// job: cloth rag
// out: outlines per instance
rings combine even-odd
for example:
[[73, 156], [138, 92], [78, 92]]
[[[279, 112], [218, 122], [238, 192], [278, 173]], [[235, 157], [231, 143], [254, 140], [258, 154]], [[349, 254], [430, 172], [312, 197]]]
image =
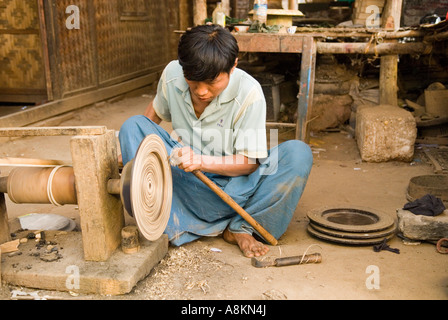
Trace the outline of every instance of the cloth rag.
[[428, 194], [414, 201], [406, 203], [402, 209], [407, 210], [417, 215], [434, 216], [440, 215], [446, 209], [441, 199], [434, 196], [435, 195]]

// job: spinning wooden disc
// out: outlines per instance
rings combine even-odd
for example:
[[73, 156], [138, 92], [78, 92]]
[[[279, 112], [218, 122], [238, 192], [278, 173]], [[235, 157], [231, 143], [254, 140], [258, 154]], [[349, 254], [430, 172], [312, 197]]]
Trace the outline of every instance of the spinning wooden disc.
[[171, 168], [168, 161], [168, 155], [164, 144], [160, 137], [156, 135], [148, 135], [142, 142], [136, 154], [136, 157], [125, 166], [122, 172], [121, 185], [121, 196], [123, 204], [127, 212], [136, 219], [137, 225], [141, 233], [147, 240], [154, 241], [161, 237], [169, 221], [172, 199], [172, 181]]

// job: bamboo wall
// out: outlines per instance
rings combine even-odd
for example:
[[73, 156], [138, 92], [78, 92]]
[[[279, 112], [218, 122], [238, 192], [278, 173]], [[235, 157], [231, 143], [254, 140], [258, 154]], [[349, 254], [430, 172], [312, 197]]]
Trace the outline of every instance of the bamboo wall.
[[[117, 84], [149, 74], [160, 72], [168, 62], [176, 57], [176, 45], [179, 38], [173, 31], [179, 28], [179, 10], [178, 1], [134, 0], [0, 0], [0, 102], [6, 100], [6, 94], [20, 93], [14, 99], [36, 100], [29, 94], [39, 92], [48, 100], [57, 100]], [[72, 4], [79, 8], [80, 29], [68, 29], [65, 21], [72, 15], [66, 12], [66, 8]]]
[[46, 88], [42, 48], [39, 29], [39, 20], [37, 6], [37, 1], [21, 0], [0, 0], [0, 102], [2, 96], [8, 95], [10, 100], [15, 100], [24, 95], [31, 96], [31, 100], [38, 100], [46, 98]]

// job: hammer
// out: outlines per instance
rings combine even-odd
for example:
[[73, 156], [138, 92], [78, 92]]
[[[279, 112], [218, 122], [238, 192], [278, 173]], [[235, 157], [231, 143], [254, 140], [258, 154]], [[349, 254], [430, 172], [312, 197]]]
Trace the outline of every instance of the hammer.
[[295, 265], [306, 264], [319, 263], [322, 261], [322, 257], [320, 253], [316, 253], [308, 255], [279, 258], [272, 260], [264, 260], [262, 261], [255, 258], [251, 258], [251, 264], [255, 267], [260, 268], [269, 267], [273, 267], [271, 266], [277, 267]]

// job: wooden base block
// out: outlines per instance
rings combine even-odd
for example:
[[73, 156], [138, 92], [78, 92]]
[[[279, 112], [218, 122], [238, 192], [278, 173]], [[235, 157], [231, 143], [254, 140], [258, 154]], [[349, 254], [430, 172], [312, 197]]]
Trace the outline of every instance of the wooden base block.
[[131, 255], [123, 253], [119, 248], [114, 252], [107, 262], [99, 262], [85, 261], [83, 256], [82, 237], [80, 232], [45, 231], [45, 240], [54, 242], [58, 252], [54, 255], [54, 259], [44, 259], [46, 256], [47, 246], [37, 249], [35, 240], [29, 240], [25, 243], [21, 243], [19, 247], [22, 254], [10, 256], [4, 254], [1, 272], [2, 280], [7, 284], [43, 290], [51, 290], [84, 294], [93, 294], [117, 296], [129, 293], [138, 282], [146, 277], [150, 272], [164, 257], [168, 250], [168, 240], [165, 234], [158, 240], [153, 242], [141, 241], [139, 251]]
[[0, 244], [2, 244], [11, 240], [8, 219], [5, 196], [3, 193], [0, 193]]

